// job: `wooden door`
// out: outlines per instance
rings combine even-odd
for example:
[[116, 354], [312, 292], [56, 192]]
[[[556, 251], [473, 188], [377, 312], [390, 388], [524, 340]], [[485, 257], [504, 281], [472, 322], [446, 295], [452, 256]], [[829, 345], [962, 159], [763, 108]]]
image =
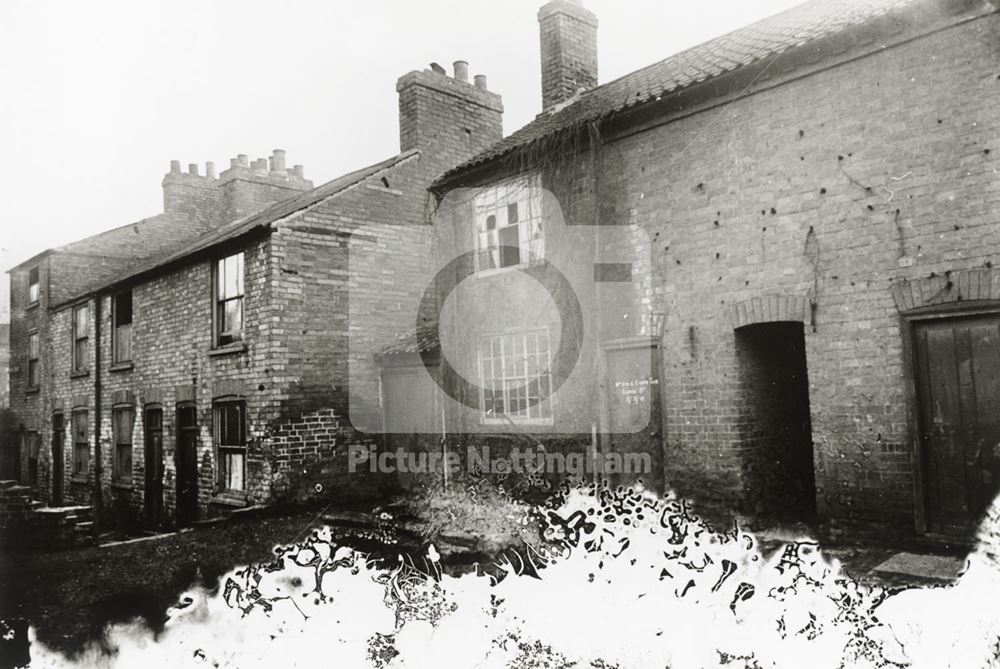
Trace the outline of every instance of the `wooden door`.
[[[402, 367], [383, 370], [383, 383], [385, 406], [385, 444], [388, 452], [418, 453], [436, 447], [437, 441], [436, 433], [440, 434], [440, 420], [436, 415], [435, 402], [436, 390], [423, 367]], [[401, 485], [408, 487], [420, 480], [428, 480], [438, 472], [427, 472], [428, 476], [413, 476], [399, 471], [397, 478]]]
[[[612, 456], [616, 467], [633, 470], [613, 473], [605, 477], [613, 484], [632, 484], [640, 479], [646, 488], [658, 493], [664, 492], [659, 383], [659, 348], [647, 338], [618, 343], [605, 347], [607, 406], [607, 433], [603, 450], [605, 457]], [[634, 471], [638, 465], [649, 471]]]
[[158, 408], [146, 409], [144, 422], [145, 428], [144, 450], [145, 476], [145, 488], [144, 495], [146, 520], [149, 525], [155, 527], [160, 525], [162, 521], [163, 491], [163, 461], [162, 438], [162, 409]]
[[1000, 461], [1000, 314], [916, 322], [914, 331], [915, 345], [915, 374], [917, 390], [927, 530], [932, 533], [965, 537], [970, 536], [997, 491]]
[[195, 406], [178, 406], [177, 413], [177, 434], [175, 455], [176, 477], [176, 522], [178, 526], [186, 526], [197, 518], [198, 499], [197, 424]]

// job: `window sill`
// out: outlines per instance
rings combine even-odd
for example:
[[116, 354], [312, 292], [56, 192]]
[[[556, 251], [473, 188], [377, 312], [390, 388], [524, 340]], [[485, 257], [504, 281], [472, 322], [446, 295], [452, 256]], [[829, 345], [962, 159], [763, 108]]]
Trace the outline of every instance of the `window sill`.
[[113, 489], [127, 491], [133, 491], [133, 484], [130, 482], [116, 481], [112, 481], [109, 486]]
[[25, 308], [26, 311], [30, 311], [36, 309], [40, 306], [40, 302], [41, 301], [37, 300], [36, 301], [29, 303]]
[[213, 495], [210, 499], [211, 504], [233, 507], [245, 507], [248, 503], [246, 499], [245, 492], [239, 491], [225, 491]]
[[212, 357], [245, 353], [247, 349], [246, 343], [241, 341], [236, 343], [226, 345], [211, 349], [207, 354]]
[[90, 483], [89, 478], [85, 477], [73, 476], [69, 480], [70, 484], [82, 485], [86, 485]]
[[71, 379], [88, 377], [90, 373], [88, 368], [88, 370], [84, 370], [72, 372], [69, 375]]
[[133, 370], [133, 363], [130, 361], [122, 361], [111, 365], [108, 370], [110, 373], [129, 371]]
[[534, 426], [554, 426], [554, 418], [522, 419], [512, 418], [511, 420], [491, 418], [484, 418], [481, 425], [493, 427], [505, 427]]
[[36, 386], [34, 387], [26, 388], [24, 392], [26, 396], [27, 395], [36, 395], [40, 393], [40, 386]]

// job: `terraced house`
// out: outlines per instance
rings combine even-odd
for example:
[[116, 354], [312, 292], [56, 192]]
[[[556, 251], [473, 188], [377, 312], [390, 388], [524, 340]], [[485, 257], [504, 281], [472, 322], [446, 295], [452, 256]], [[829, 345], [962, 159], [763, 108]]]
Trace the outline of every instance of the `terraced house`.
[[[576, 415], [594, 416], [594, 434], [568, 435], [566, 447], [648, 452], [655, 464], [645, 483], [724, 508], [822, 523], [828, 529], [966, 539], [997, 490], [1000, 474], [1000, 239], [1000, 15], [997, 3], [983, 0], [815, 0], [598, 86], [596, 17], [577, 1], [555, 0], [539, 10], [543, 109], [535, 120], [435, 182], [440, 199], [457, 202], [447, 219], [479, 254], [469, 270], [485, 298], [458, 301], [452, 314], [467, 330], [468, 349], [453, 356], [480, 362], [478, 411], [465, 411], [454, 431], [503, 444], [487, 433], [546, 427], [551, 445]], [[483, 307], [518, 302], [512, 277], [550, 259], [566, 274], [590, 272], [591, 254], [569, 259], [549, 232], [556, 216], [571, 227], [635, 227], [643, 232], [622, 243], [633, 255], [627, 298], [604, 299], [596, 288], [581, 297], [592, 333], [582, 339], [578, 366], [597, 370], [588, 392], [546, 396], [553, 368], [543, 362], [557, 357], [558, 318], [568, 302], [555, 297], [547, 310]], [[650, 418], [646, 429], [616, 435], [615, 426], [632, 418], [638, 406]]]
[[[400, 154], [314, 188], [299, 165], [288, 167], [283, 150], [252, 162], [241, 154], [218, 176], [209, 162], [203, 175], [193, 163], [184, 173], [176, 160], [163, 178], [164, 213], [39, 255], [10, 270], [12, 318], [11, 402], [20, 424], [18, 478], [49, 504], [94, 504], [103, 524], [159, 526], [184, 523], [230, 508], [319, 495], [346, 497], [373, 494], [378, 482], [362, 477], [342, 477], [346, 444], [364, 439], [345, 422], [347, 359], [354, 354], [362, 371], [353, 393], [366, 399], [369, 412], [379, 412], [379, 374], [372, 355], [402, 330], [399, 306], [419, 286], [426, 236], [413, 229], [426, 221], [427, 187], [436, 176], [501, 139], [501, 101], [481, 75], [469, 82], [468, 65], [459, 60], [451, 77], [438, 65], [399, 78]], [[351, 289], [366, 294], [370, 309], [359, 326], [365, 346], [347, 350], [347, 238], [371, 223], [393, 224], [396, 240], [410, 240], [411, 256], [392, 260], [393, 273], [385, 273], [384, 241], [373, 236], [353, 249], [360, 284]]]

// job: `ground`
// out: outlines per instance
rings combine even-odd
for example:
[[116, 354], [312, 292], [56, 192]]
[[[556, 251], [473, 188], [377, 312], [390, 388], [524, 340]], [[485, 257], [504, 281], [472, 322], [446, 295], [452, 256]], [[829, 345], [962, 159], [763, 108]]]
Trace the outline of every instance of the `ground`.
[[[25, 618], [36, 628], [39, 640], [56, 649], [71, 654], [83, 648], [90, 641], [100, 640], [105, 625], [139, 616], [155, 629], [163, 622], [166, 609], [177, 602], [179, 594], [197, 582], [211, 589], [218, 585], [219, 577], [234, 567], [271, 561], [275, 545], [293, 543], [328, 521], [358, 526], [356, 519], [366, 514], [325, 514], [316, 509], [269, 511], [254, 516], [236, 517], [173, 534], [129, 542], [56, 551], [0, 550], [0, 619]], [[851, 545], [826, 547], [823, 552], [842, 561], [846, 573], [858, 580], [892, 586], [928, 584], [927, 580], [909, 576], [876, 573], [873, 569], [902, 547]], [[426, 546], [400, 537], [402, 543], [383, 547], [383, 556], [394, 558], [397, 551], [416, 553]], [[773, 535], [760, 543], [765, 553], [782, 549], [784, 542]], [[370, 531], [367, 542], [363, 532], [348, 542], [366, 551], [373, 551]]]
[[182, 591], [198, 581], [210, 587], [216, 585], [219, 577], [235, 566], [272, 559], [275, 543], [289, 543], [299, 539], [320, 522], [315, 511], [296, 511], [284, 515], [235, 519], [160, 538], [105, 547], [89, 547], [49, 552], [0, 550], [0, 618], [26, 617], [36, 629], [40, 640], [60, 650], [70, 652], [79, 650], [87, 641], [100, 638], [102, 629], [108, 623], [142, 615], [155, 627]]

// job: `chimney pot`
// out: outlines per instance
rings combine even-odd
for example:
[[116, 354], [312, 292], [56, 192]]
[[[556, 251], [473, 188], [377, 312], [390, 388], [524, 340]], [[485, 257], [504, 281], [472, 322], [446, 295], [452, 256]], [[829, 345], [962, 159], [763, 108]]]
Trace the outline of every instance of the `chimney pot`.
[[436, 62], [433, 62], [429, 64], [433, 72], [443, 75], [447, 75], [445, 68]]
[[247, 154], [238, 154], [237, 158], [240, 165], [246, 167], [250, 167], [249, 159]]
[[297, 164], [293, 166], [293, 173], [299, 178], [304, 178], [304, 168], [302, 164]]
[[458, 60], [453, 62], [454, 70], [454, 78], [459, 81], [466, 82], [468, 81], [468, 62], [463, 60]]
[[285, 166], [286, 158], [286, 151], [281, 149], [274, 149], [272, 155], [273, 165], [272, 170], [280, 172], [284, 172], [286, 168]]
[[260, 171], [268, 171], [268, 160], [265, 158], [257, 158], [254, 165], [255, 170]]
[[213, 161], [206, 161], [206, 176], [212, 179], [216, 178], [215, 165]]
[[180, 160], [170, 160], [170, 172], [174, 174], [179, 174], [181, 171]]
[[193, 175], [197, 176], [199, 172], [197, 163], [191, 163], [188, 168], [188, 174]]
[[477, 74], [474, 78], [475, 86], [482, 90], [488, 90], [487, 83], [487, 79], [486, 75], [481, 74]]
[[239, 159], [235, 157], [234, 157], [230, 159], [230, 168], [236, 168], [239, 164]]

